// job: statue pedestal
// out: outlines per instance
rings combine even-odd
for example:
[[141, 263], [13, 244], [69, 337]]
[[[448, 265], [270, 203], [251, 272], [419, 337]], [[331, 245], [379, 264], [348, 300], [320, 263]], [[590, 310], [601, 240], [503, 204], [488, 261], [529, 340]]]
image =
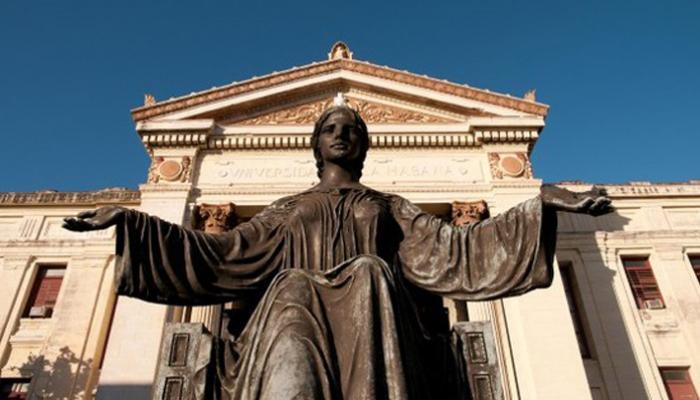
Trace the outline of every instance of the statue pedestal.
[[461, 358], [460, 362], [465, 368], [471, 393], [474, 400], [503, 400], [504, 397], [496, 352], [496, 345], [490, 321], [475, 321], [471, 322], [458, 322], [452, 328], [453, 338], [455, 345], [455, 349], [458, 353], [457, 357]]
[[206, 399], [213, 398], [215, 368], [210, 365], [213, 359], [214, 338], [201, 323], [167, 323], [165, 326], [152, 399], [157, 400]]

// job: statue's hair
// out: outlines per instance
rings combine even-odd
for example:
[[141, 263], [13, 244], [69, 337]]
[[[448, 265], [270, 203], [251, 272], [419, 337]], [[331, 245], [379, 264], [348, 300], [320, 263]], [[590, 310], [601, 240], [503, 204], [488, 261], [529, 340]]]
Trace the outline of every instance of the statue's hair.
[[314, 130], [311, 139], [311, 145], [316, 162], [317, 172], [319, 179], [322, 174], [324, 165], [319, 146], [319, 138], [323, 125], [333, 113], [340, 112], [347, 113], [352, 116], [359, 129], [360, 145], [360, 155], [354, 162], [352, 166], [353, 172], [357, 179], [361, 178], [363, 166], [370, 144], [369, 136], [366, 124], [358, 112], [350, 107], [344, 106], [334, 106], [324, 111], [315, 123]]

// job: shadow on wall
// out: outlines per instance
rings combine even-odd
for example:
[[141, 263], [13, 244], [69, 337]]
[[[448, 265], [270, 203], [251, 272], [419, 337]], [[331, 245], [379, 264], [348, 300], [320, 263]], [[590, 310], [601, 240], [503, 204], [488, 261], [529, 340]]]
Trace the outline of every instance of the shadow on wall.
[[18, 370], [22, 377], [33, 378], [29, 390], [29, 398], [35, 399], [55, 399], [84, 398], [84, 393], [90, 374], [92, 366], [92, 359], [83, 361], [68, 347], [64, 347], [59, 350], [59, 354], [54, 358], [50, 356], [40, 355], [36, 356], [31, 355], [22, 366], [11, 369]]
[[[589, 359], [583, 359], [594, 399], [641, 399], [648, 398], [639, 363], [631, 339], [636, 334], [636, 326], [627, 326], [623, 312], [630, 305], [619, 300], [620, 294], [616, 292], [615, 280], [619, 278], [616, 258], [608, 257], [607, 233], [624, 231], [632, 220], [615, 212], [609, 215], [596, 218], [578, 215], [571, 217], [569, 228], [559, 231], [562, 235], [571, 234], [577, 236], [576, 243], [595, 243], [598, 251], [590, 253], [579, 270], [575, 271], [576, 281], [586, 280], [590, 288], [591, 300], [595, 308], [584, 307], [585, 330], [591, 346]], [[596, 387], [596, 382], [602, 379], [605, 383], [605, 387]], [[601, 233], [606, 234], [601, 239]]]

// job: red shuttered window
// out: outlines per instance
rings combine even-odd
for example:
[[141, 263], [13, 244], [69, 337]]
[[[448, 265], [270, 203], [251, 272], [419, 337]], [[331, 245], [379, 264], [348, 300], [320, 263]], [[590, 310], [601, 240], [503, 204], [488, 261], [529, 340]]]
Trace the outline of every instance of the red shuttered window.
[[66, 269], [65, 265], [40, 265], [37, 273], [27, 305], [23, 314], [23, 318], [50, 318], [56, 303]]
[[698, 279], [698, 283], [700, 283], [700, 255], [696, 254], [694, 255], [689, 255], [689, 259], [697, 279]]
[[664, 300], [658, 286], [651, 266], [647, 256], [643, 257], [625, 257], [622, 259], [624, 268], [632, 291], [639, 309], [652, 309], [665, 308]]
[[666, 390], [670, 400], [697, 400], [699, 399], [689, 375], [688, 368], [661, 368], [660, 371]]

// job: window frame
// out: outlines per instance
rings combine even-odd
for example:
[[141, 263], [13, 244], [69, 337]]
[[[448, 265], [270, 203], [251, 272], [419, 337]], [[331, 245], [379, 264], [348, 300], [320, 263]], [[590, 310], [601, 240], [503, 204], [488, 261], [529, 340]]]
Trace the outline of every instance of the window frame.
[[[692, 272], [693, 272], [696, 278], [699, 285], [700, 285], [700, 253], [698, 252], [692, 251], [694, 252], [687, 252], [686, 255], [689, 264]], [[696, 260], [696, 262], [693, 261]]]
[[[669, 400], [675, 400], [672, 395], [671, 386], [671, 382], [679, 382], [684, 383], [691, 388], [697, 400], [698, 398], [698, 392], [692, 380], [689, 370], [689, 366], [672, 366], [666, 367], [660, 366], [658, 370]], [[668, 372], [681, 372], [685, 375], [683, 380], [669, 381], [664, 374]]]
[[[44, 262], [35, 262], [34, 268], [34, 272], [32, 280], [28, 287], [26, 299], [20, 315], [22, 319], [45, 320], [52, 318], [60, 301], [64, 282], [67, 276], [68, 266], [67, 262], [56, 261]], [[48, 315], [43, 317], [31, 316], [31, 309], [38, 306], [36, 306], [37, 297], [40, 295], [41, 285], [48, 273], [53, 270], [58, 270], [62, 271], [60, 276], [61, 280], [53, 302], [50, 306], [51, 310]], [[40, 306], [45, 306], [48, 304], [45, 303]]]
[[[661, 310], [667, 308], [666, 300], [662, 292], [653, 266], [651, 262], [651, 254], [645, 254], [635, 253], [633, 254], [620, 254], [619, 256], [622, 268], [627, 281], [627, 287], [638, 310]], [[637, 282], [642, 281], [637, 274], [634, 278], [630, 275], [630, 270], [642, 270], [647, 269], [653, 279], [655, 288], [658, 295], [657, 297], [647, 297], [644, 291], [651, 285]], [[661, 308], [651, 308], [646, 306], [646, 302], [650, 300], [661, 300]], [[630, 268], [626, 262], [635, 262], [643, 261], [645, 265], [641, 268]], [[638, 294], [642, 294], [641, 298]]]

